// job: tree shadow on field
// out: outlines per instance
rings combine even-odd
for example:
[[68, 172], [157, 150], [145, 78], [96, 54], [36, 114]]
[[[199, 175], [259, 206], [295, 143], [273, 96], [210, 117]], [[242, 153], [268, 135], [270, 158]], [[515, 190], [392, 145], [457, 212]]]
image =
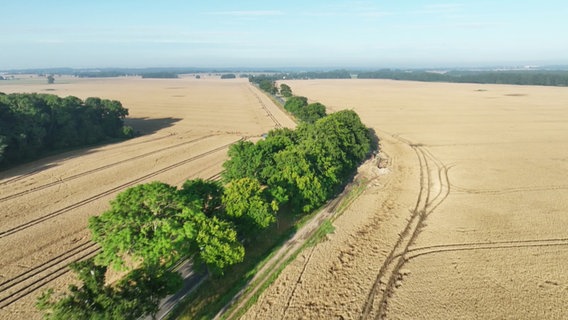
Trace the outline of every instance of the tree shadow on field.
[[380, 139], [376, 133], [375, 129], [373, 128], [368, 128], [369, 135], [368, 136], [371, 141], [371, 152], [375, 151], [379, 151], [380, 147]]
[[147, 135], [155, 133], [160, 130], [166, 128], [173, 126], [177, 122], [184, 120], [180, 118], [174, 118], [170, 117], [164, 118], [156, 118], [140, 117], [138, 118], [126, 118], [124, 121], [126, 125], [132, 127], [134, 131], [142, 135]]
[[[121, 139], [109, 139], [109, 140], [90, 145], [51, 151], [44, 154], [36, 158], [5, 164], [0, 164], [0, 185], [7, 184], [60, 165], [62, 161], [99, 152], [99, 148], [104, 146], [123, 142], [129, 140]], [[170, 127], [182, 119], [169, 117], [165, 118], [151, 118], [144, 117], [140, 118], [126, 118], [124, 124], [133, 128], [137, 136], [153, 134], [162, 129]]]

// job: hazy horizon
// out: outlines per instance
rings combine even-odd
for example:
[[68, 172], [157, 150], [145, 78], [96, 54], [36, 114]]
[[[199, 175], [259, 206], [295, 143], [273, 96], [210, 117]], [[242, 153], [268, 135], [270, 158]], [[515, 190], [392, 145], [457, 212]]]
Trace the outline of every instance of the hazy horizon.
[[0, 21], [0, 39], [4, 46], [0, 53], [0, 70], [47, 68], [140, 68], [153, 67], [220, 68], [427, 68], [477, 67], [568, 64], [568, 42], [560, 41], [566, 28], [565, 17], [568, 12], [568, 3], [559, 1], [478, 1], [474, 2], [406, 1], [399, 3], [379, 3], [375, 1], [290, 1], [274, 3], [255, 1], [228, 2], [174, 1], [100, 1], [89, 3], [70, 1], [31, 1], [3, 4], [5, 14]]

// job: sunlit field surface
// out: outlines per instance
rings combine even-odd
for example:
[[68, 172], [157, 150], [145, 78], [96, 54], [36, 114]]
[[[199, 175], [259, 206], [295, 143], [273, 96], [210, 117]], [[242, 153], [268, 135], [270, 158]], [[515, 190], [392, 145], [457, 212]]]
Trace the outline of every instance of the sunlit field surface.
[[387, 171], [334, 223], [336, 230], [326, 241], [307, 251], [288, 267], [248, 313], [246, 319], [275, 318], [370, 318], [385, 314], [387, 319], [561, 319], [566, 317], [568, 296], [568, 182], [565, 177], [568, 170], [568, 88], [500, 85], [427, 83], [380, 80], [307, 80], [303, 81], [285, 81], [295, 93], [325, 104], [329, 110], [354, 109], [365, 123], [375, 129], [390, 163]]

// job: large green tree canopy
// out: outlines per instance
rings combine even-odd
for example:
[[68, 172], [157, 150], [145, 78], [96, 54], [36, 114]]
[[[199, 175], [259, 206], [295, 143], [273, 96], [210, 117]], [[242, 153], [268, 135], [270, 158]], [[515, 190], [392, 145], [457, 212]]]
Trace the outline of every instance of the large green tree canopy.
[[267, 227], [271, 224], [276, 221], [275, 213], [278, 208], [276, 202], [271, 203], [264, 191], [263, 187], [257, 179], [245, 177], [240, 179], [234, 180], [226, 186], [223, 198], [223, 203], [225, 207], [226, 213], [229, 217], [235, 218], [238, 224], [243, 226], [247, 230], [263, 229]]
[[[236, 238], [236, 228], [232, 222], [218, 219], [220, 207], [222, 190], [213, 184], [209, 185], [201, 180], [186, 182], [182, 190], [161, 182], [153, 182], [132, 187], [121, 193], [111, 203], [111, 209], [99, 216], [91, 218], [89, 222], [93, 240], [101, 245], [101, 250], [95, 261], [102, 265], [111, 265], [118, 269], [130, 267], [125, 263], [133, 259], [144, 265], [169, 265], [184, 256], [193, 256], [205, 262], [212, 271], [219, 271], [228, 266], [241, 261], [244, 256], [244, 249]], [[203, 212], [204, 208], [210, 212], [210, 217]], [[217, 240], [211, 234], [221, 236]], [[222, 251], [214, 254], [217, 249]]]
[[163, 260], [172, 261], [189, 252], [192, 242], [198, 231], [195, 222], [196, 216], [203, 215], [197, 204], [184, 203], [176, 188], [160, 182], [153, 182], [132, 187], [119, 194], [116, 199], [111, 202], [111, 209], [99, 216], [92, 217], [88, 223], [93, 235], [93, 240], [99, 243], [102, 248], [101, 254], [97, 256], [97, 261], [102, 264], [123, 267], [125, 262], [125, 258], [131, 257], [140, 259], [146, 264], [156, 264]]

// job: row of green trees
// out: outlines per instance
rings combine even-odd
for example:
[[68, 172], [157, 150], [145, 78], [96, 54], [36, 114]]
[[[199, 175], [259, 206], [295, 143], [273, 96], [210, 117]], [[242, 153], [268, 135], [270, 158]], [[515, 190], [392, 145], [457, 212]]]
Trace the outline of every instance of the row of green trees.
[[262, 89], [267, 92], [274, 94], [278, 92], [278, 88], [274, 85], [275, 81], [287, 79], [289, 80], [298, 79], [348, 79], [352, 78], [351, 73], [346, 70], [333, 70], [331, 71], [321, 71], [299, 72], [289, 72], [285, 73], [279, 72], [267, 74], [258, 74], [249, 76], [249, 81], [258, 85]]
[[309, 104], [306, 97], [298, 96], [292, 96], [286, 100], [286, 102], [283, 107], [298, 119], [298, 120], [309, 123], [313, 123], [317, 121], [317, 120], [326, 116], [326, 107], [322, 104], [318, 102], [313, 103]]
[[[253, 243], [253, 239], [277, 221], [281, 215], [295, 215], [309, 212], [319, 207], [340, 191], [357, 166], [370, 153], [372, 137], [355, 112], [346, 109], [311, 122], [302, 122], [296, 130], [276, 129], [269, 132], [266, 138], [255, 143], [248, 141], [238, 142], [230, 147], [221, 182], [198, 180], [187, 180], [180, 189], [164, 183], [156, 182], [135, 186], [119, 194], [112, 202], [109, 210], [89, 221], [92, 239], [100, 245], [101, 251], [95, 258], [73, 265], [83, 285], [70, 287], [69, 293], [58, 298], [49, 290], [39, 299], [38, 304], [48, 319], [75, 318], [88, 319], [136, 319], [142, 315], [156, 313], [160, 298], [179, 290], [181, 277], [170, 269], [172, 265], [184, 257], [192, 257], [196, 265], [204, 265], [211, 274], [220, 275], [229, 267], [244, 260], [246, 242]], [[127, 275], [115, 284], [105, 283], [104, 275], [108, 268], [128, 271]]]
[[7, 94], [0, 93], [0, 167], [18, 163], [39, 157], [46, 153], [68, 148], [88, 145], [116, 138], [132, 137], [133, 133], [132, 128], [124, 126], [124, 120], [128, 113], [128, 109], [124, 108], [119, 101], [96, 98], [88, 98], [84, 101], [76, 97], [70, 96], [63, 98], [49, 94], [24, 93], [18, 94]]
[[[328, 115], [312, 123], [302, 122], [296, 130], [278, 129], [270, 131], [265, 139], [254, 144], [248, 141], [239, 142], [229, 149], [230, 159], [224, 164], [225, 170], [223, 177], [227, 183], [242, 183], [241, 179], [258, 187], [258, 195], [264, 205], [272, 204], [273, 208], [287, 206], [294, 212], [308, 212], [318, 207], [335, 194], [357, 166], [371, 150], [371, 136], [368, 129], [362, 124], [357, 114], [349, 109]], [[269, 219], [265, 210], [258, 210], [258, 217]]]

